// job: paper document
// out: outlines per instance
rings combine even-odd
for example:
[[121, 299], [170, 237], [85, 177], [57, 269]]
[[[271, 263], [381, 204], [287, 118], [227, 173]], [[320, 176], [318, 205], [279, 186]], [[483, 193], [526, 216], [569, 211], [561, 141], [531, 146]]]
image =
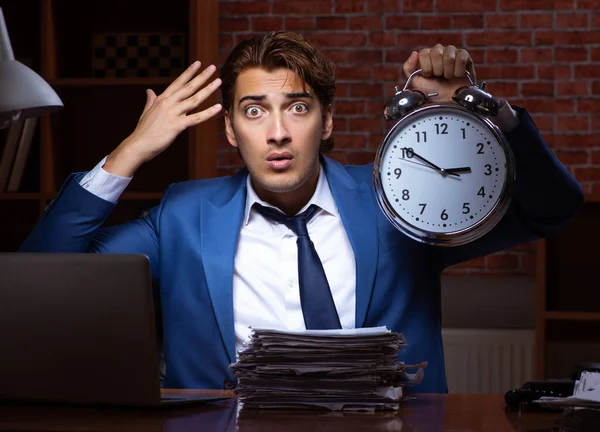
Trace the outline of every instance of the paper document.
[[331, 410], [365, 410], [398, 409], [403, 396], [403, 389], [407, 386], [421, 381], [426, 362], [409, 366], [397, 360], [397, 354], [407, 342], [401, 333], [395, 333], [384, 327], [332, 330], [278, 331], [270, 329], [252, 329], [250, 340], [239, 353], [238, 361], [231, 366], [239, 382], [236, 391], [243, 406], [253, 408], [321, 408]]
[[564, 397], [543, 397], [533, 402], [548, 406], [560, 406], [600, 408], [600, 373], [585, 371], [582, 372], [579, 380], [575, 381], [574, 391], [572, 396]]

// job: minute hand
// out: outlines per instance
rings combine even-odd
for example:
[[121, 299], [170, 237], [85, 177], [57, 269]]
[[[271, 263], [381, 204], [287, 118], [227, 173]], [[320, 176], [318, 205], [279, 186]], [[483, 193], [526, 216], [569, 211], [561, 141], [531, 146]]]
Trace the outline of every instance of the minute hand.
[[[446, 174], [450, 175], [459, 176], [459, 174], [454, 172], [448, 172], [448, 170], [443, 169], [439, 167], [435, 164], [418, 154], [413, 151], [409, 152], [415, 157], [420, 160], [424, 162], [432, 168], [439, 172], [442, 175], [446, 175]], [[409, 150], [406, 148], [404, 149], [408, 152]]]

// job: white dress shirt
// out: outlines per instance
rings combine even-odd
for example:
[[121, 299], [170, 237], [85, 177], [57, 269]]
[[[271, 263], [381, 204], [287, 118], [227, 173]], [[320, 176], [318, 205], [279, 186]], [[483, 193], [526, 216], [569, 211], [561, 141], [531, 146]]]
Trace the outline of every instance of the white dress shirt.
[[116, 203], [121, 195], [129, 184], [132, 178], [124, 177], [109, 173], [102, 169], [108, 156], [106, 156], [90, 171], [80, 180], [80, 185], [95, 195], [107, 201]]
[[[244, 342], [248, 341], [251, 328], [271, 328], [283, 330], [305, 329], [299, 294], [296, 234], [285, 225], [269, 221], [251, 206], [257, 202], [265, 206], [273, 207], [258, 198], [248, 176], [245, 211], [239, 236], [234, 265], [233, 284], [233, 298], [236, 351], [242, 350]], [[341, 219], [322, 166], [314, 195], [299, 213], [314, 204], [320, 208], [307, 223], [308, 233], [323, 264], [342, 327], [355, 328], [356, 280], [354, 253]], [[94, 169], [87, 173], [80, 182], [81, 186], [97, 196], [108, 201], [116, 202], [132, 179], [111, 174], [102, 169], [106, 157]]]
[[[273, 328], [290, 330], [305, 329], [305, 325], [300, 302], [296, 234], [284, 224], [270, 221], [251, 207], [257, 202], [265, 206], [273, 207], [257, 197], [248, 176], [245, 212], [235, 257], [233, 283], [234, 318], [237, 350], [249, 337], [251, 327]], [[355, 260], [353, 251], [334, 200], [324, 171], [321, 166], [319, 178], [315, 192], [310, 200], [298, 213], [305, 211], [313, 203], [320, 208], [307, 223], [308, 233], [323, 264], [342, 328], [355, 328]]]

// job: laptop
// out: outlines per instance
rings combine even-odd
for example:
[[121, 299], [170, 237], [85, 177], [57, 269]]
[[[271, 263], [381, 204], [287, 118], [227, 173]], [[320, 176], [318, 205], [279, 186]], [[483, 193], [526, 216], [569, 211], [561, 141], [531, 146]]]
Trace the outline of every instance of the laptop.
[[161, 395], [159, 356], [150, 265], [147, 256], [137, 254], [36, 253], [0, 253], [0, 400], [22, 402], [62, 403], [143, 407], [158, 407], [204, 403], [228, 399], [226, 396], [190, 395], [183, 392]]

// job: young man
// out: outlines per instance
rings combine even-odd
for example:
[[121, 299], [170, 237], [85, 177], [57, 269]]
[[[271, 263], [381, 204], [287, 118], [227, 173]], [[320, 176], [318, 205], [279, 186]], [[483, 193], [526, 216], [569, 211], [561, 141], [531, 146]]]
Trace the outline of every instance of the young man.
[[[331, 147], [333, 97], [335, 89], [333, 64], [297, 34], [282, 32], [242, 43], [234, 49], [221, 71], [227, 140], [239, 151], [247, 169], [229, 177], [185, 182], [169, 186], [160, 203], [149, 215], [116, 227], [101, 227], [137, 168], [166, 149], [180, 132], [219, 113], [220, 105], [192, 114], [195, 108], [222, 84], [219, 78], [204, 86], [216, 69], [211, 65], [199, 74], [200, 64], [195, 62], [159, 96], [148, 90], [147, 102], [136, 129], [91, 172], [72, 174], [22, 246], [21, 251], [54, 251], [146, 254], [151, 261], [153, 277], [160, 282], [166, 365], [165, 387], [210, 388], [232, 388], [236, 382], [229, 367], [249, 333], [249, 326], [288, 329], [325, 326], [351, 328], [384, 325], [396, 332], [403, 332], [410, 343], [400, 358], [408, 363], [429, 362], [423, 381], [414, 391], [447, 392], [442, 347], [440, 313], [440, 274], [451, 265], [551, 234], [567, 222], [582, 205], [582, 189], [548, 149], [527, 113], [504, 102], [499, 115], [493, 119], [506, 135], [515, 154], [519, 176], [510, 210], [500, 224], [482, 239], [460, 247], [443, 248], [417, 243], [393, 228], [378, 208], [372, 185], [372, 166], [343, 166], [321, 154]], [[439, 92], [437, 102], [449, 102], [455, 89], [466, 84], [465, 71], [475, 74], [470, 55], [464, 50], [438, 45], [412, 53], [403, 66], [406, 77], [419, 66], [424, 76], [414, 80], [414, 86], [426, 93]], [[314, 208], [305, 228], [274, 221], [284, 215], [295, 215]], [[316, 251], [323, 270], [304, 271], [314, 257], [306, 231]], [[280, 209], [275, 217], [255, 204]], [[325, 283], [325, 291], [306, 292]], [[327, 323], [313, 324], [313, 319]]]

